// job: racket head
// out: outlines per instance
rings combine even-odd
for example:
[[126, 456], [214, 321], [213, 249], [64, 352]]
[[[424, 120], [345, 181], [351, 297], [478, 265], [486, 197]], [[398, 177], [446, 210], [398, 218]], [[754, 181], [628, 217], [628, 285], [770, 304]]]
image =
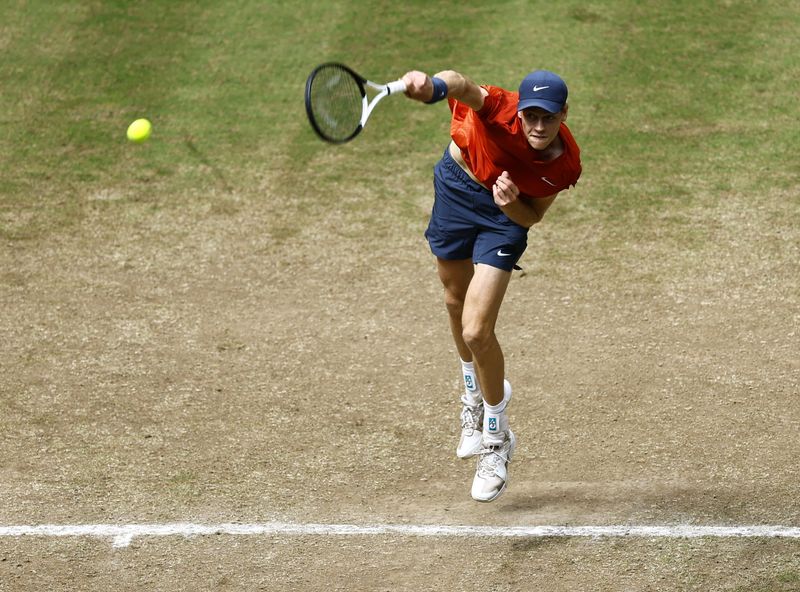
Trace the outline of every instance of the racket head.
[[365, 84], [366, 80], [344, 64], [333, 62], [329, 62], [317, 66], [308, 77], [305, 90], [305, 107], [310, 124], [319, 137], [328, 142], [338, 144], [348, 142], [358, 135], [362, 129], [362, 117], [364, 112], [366, 92]]

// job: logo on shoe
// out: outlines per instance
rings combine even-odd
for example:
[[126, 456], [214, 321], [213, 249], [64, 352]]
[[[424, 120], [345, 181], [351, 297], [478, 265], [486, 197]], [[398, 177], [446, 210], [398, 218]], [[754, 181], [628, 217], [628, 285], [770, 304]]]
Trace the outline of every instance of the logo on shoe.
[[497, 418], [491, 417], [489, 418], [488, 419], [488, 430], [491, 432], [495, 432], [498, 430], [497, 423]]

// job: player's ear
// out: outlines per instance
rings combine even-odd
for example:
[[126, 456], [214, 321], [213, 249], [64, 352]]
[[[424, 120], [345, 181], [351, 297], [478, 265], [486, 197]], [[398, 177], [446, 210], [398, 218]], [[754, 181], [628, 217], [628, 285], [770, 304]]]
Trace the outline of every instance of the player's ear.
[[562, 110], [562, 121], [566, 121], [569, 108], [568, 104], [565, 104]]

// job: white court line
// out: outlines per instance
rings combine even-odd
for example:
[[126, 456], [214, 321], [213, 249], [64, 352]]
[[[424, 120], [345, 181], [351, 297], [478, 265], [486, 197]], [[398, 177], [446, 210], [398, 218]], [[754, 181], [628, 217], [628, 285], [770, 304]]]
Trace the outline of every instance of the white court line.
[[268, 522], [245, 524], [232, 523], [210, 524], [182, 523], [116, 525], [110, 524], [0, 526], [0, 537], [77, 537], [110, 538], [114, 547], [127, 547], [134, 538], [147, 537], [226, 535], [235, 536], [279, 535], [296, 536], [347, 536], [386, 535], [432, 537], [472, 537], [479, 538], [502, 537], [537, 538], [558, 537], [587, 537], [594, 538], [617, 537], [668, 538], [800, 538], [800, 527], [759, 525], [741, 526], [646, 525], [640, 526], [458, 526], [395, 524], [380, 524], [368, 525]]

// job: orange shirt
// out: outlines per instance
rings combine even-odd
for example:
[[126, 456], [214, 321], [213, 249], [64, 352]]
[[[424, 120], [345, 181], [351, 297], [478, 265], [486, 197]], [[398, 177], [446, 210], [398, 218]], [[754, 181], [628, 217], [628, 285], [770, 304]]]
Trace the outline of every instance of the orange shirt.
[[451, 136], [461, 151], [464, 161], [479, 181], [490, 188], [503, 171], [507, 171], [522, 195], [533, 198], [541, 198], [553, 195], [576, 184], [581, 173], [580, 150], [566, 125], [562, 122], [559, 133], [564, 146], [564, 153], [552, 161], [538, 161], [538, 152], [528, 145], [517, 114], [518, 93], [493, 86], [483, 85], [489, 94], [484, 99], [483, 107], [477, 112], [466, 105], [453, 99], [448, 100], [452, 112]]

